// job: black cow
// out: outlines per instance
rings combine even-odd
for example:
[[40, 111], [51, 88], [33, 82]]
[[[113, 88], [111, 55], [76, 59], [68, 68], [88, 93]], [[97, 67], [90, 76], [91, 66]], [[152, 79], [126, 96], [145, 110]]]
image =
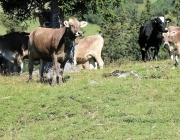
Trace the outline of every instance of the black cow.
[[23, 32], [14, 32], [1, 36], [0, 37], [0, 52], [1, 58], [0, 58], [3, 64], [8, 70], [13, 69], [11, 68], [18, 70], [15, 72], [22, 72], [23, 68], [23, 58], [27, 57], [28, 53], [28, 47], [29, 33]]
[[162, 43], [162, 38], [163, 40], [162, 33], [163, 33], [167, 32], [166, 25], [167, 22], [171, 22], [171, 20], [169, 19], [165, 19], [164, 16], [157, 16], [155, 19], [150, 21], [147, 25], [143, 26], [140, 27], [139, 39], [139, 43], [142, 55], [142, 59], [143, 61], [150, 60], [150, 57], [149, 52], [148, 52], [150, 47], [153, 47], [154, 49], [154, 54], [153, 59], [157, 60], [157, 58], [160, 46]]

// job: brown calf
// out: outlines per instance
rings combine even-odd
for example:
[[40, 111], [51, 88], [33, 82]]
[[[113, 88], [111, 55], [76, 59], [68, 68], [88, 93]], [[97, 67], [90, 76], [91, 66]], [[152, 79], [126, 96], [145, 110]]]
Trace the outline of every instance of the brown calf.
[[[57, 77], [59, 83], [62, 83], [62, 78], [64, 67], [66, 63], [68, 56], [69, 53], [71, 49], [70, 46], [71, 41], [75, 40], [76, 37], [82, 35], [82, 31], [79, 29], [86, 26], [87, 24], [88, 23], [84, 21], [80, 22], [75, 18], [73, 17], [68, 19], [70, 20], [68, 21], [64, 21], [64, 23], [65, 27], [61, 28], [43, 28], [39, 27], [34, 31], [30, 33], [29, 46], [28, 48], [29, 52], [29, 79], [32, 79], [32, 75], [34, 58], [38, 58], [41, 59], [40, 72], [40, 76], [42, 81], [43, 75], [43, 70], [44, 66], [43, 65], [43, 61], [48, 61], [53, 63], [53, 72], [52, 85], [56, 85], [56, 79]], [[61, 67], [61, 71], [60, 73], [57, 69], [57, 62], [61, 63], [60, 69]]]
[[[177, 47], [177, 54], [175, 58], [175, 66], [179, 65], [178, 64], [178, 58], [180, 54], [180, 27], [174, 26], [169, 26], [168, 28], [168, 32], [165, 34], [163, 34], [164, 38], [164, 45], [168, 47], [166, 48], [168, 48], [170, 53], [171, 53], [173, 52], [175, 48], [173, 47]], [[171, 59], [173, 59], [173, 56], [171, 56]]]
[[82, 68], [89, 69], [97, 69], [97, 62], [98, 64], [100, 69], [104, 69], [103, 68], [104, 63], [101, 57], [101, 53], [104, 43], [104, 39], [100, 36], [102, 35], [93, 35], [79, 40], [77, 45], [75, 47], [74, 61], [74, 65], [78, 67], [80, 69], [84, 69]]

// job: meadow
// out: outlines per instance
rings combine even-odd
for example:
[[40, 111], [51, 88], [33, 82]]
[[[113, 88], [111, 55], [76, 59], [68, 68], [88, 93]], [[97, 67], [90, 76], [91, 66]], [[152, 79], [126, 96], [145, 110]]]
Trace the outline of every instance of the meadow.
[[[63, 74], [66, 81], [63, 85], [50, 86], [48, 83], [39, 83], [39, 76], [34, 76], [32, 82], [27, 82], [28, 76], [27, 72], [17, 76], [4, 76], [0, 75], [0, 137], [1, 140], [88, 140], [148, 140], [176, 140], [180, 139], [180, 119], [179, 115], [180, 107], [180, 86], [177, 84], [180, 79], [180, 70], [179, 66], [174, 69], [173, 60], [162, 60], [164, 61], [138, 62], [126, 62], [122, 65], [112, 64], [108, 65], [102, 70], [83, 70], [79, 72], [69, 71]], [[89, 24], [84, 30], [86, 36], [98, 33], [100, 29], [97, 25]], [[116, 75], [109, 75], [113, 70], [118, 70], [124, 73], [130, 73], [130, 75], [121, 78]], [[30, 32], [39, 26], [38, 22], [30, 22], [30, 26], [27, 31]], [[5, 29], [0, 27], [1, 35]]]
[[[180, 68], [178, 67], [174, 68], [172, 60], [163, 60], [165, 61], [137, 62], [128, 62], [119, 66], [112, 64], [110, 66], [106, 66], [103, 70], [83, 70], [79, 72], [72, 72], [70, 71], [65, 73], [66, 81], [64, 84], [52, 87], [46, 83], [40, 83], [37, 76], [33, 76], [33, 81], [27, 83], [27, 77], [28, 73], [24, 73], [18, 76], [0, 76], [0, 123], [0, 139], [5, 140], [77, 140], [82, 140], [89, 139], [93, 140], [97, 139], [110, 140], [114, 139], [121, 140], [153, 140], [157, 139], [161, 140], [168, 139], [180, 139], [180, 119], [179, 115], [180, 107], [180, 88], [178, 82], [180, 79]], [[115, 70], [119, 70], [123, 72], [128, 72], [135, 73], [119, 79], [118, 76], [110, 76], [110, 73]]]

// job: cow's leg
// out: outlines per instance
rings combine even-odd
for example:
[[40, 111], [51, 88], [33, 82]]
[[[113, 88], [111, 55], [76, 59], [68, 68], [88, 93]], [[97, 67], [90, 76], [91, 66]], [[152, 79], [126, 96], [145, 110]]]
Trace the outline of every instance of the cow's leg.
[[142, 61], [146, 62], [144, 61], [146, 61], [145, 58], [146, 54], [145, 56], [146, 52], [145, 54], [146, 51], [143, 49], [141, 49], [142, 59]]
[[153, 60], [157, 60], [158, 52], [159, 52], [159, 48], [157, 47], [155, 47], [154, 52]]
[[80, 70], [84, 69], [83, 68], [83, 64], [81, 63], [77, 63], [75, 66]]
[[50, 85], [54, 86], [57, 82], [57, 79], [59, 75], [58, 73], [57, 66], [57, 56], [54, 52], [52, 55], [53, 71], [52, 84]]
[[153, 59], [157, 61], [159, 50], [162, 43], [162, 38], [159, 38], [156, 46], [154, 46], [155, 48], [155, 50], [154, 54]]
[[[94, 65], [93, 65], [93, 62], [91, 61], [91, 59], [87, 60], [87, 61], [83, 61], [82, 65], [81, 66], [82, 66], [82, 69], [87, 69], [87, 70], [94, 69]], [[91, 61], [91, 62], [90, 61]], [[91, 63], [91, 64], [90, 63]]]
[[97, 63], [94, 58], [90, 58], [89, 61], [86, 62], [90, 62], [87, 64], [89, 65], [89, 69], [97, 69]]
[[[21, 72], [21, 69], [17, 63], [15, 62], [13, 65], [13, 70], [11, 71], [15, 74], [13, 75], [16, 75]], [[12, 63], [8, 63], [11, 65], [12, 65]]]
[[29, 76], [29, 80], [33, 79], [32, 78], [33, 67], [34, 61], [34, 50], [33, 52], [32, 47], [29, 51], [28, 49], [28, 58], [29, 60], [28, 64]]
[[[23, 59], [19, 54], [16, 59], [17, 59], [17, 63], [18, 69], [20, 69], [20, 74], [21, 73], [23, 72]], [[18, 71], [19, 71], [19, 70], [18, 70]]]
[[46, 62], [41, 59], [40, 60], [39, 72], [40, 76], [40, 82], [44, 82], [43, 71], [44, 73], [44, 67]]
[[151, 54], [148, 48], [146, 51], [146, 60], [149, 61], [151, 60]]
[[[96, 61], [98, 64], [100, 69], [104, 69], [103, 68], [104, 63], [100, 55], [96, 55], [94, 56], [93, 56]], [[95, 65], [95, 67], [96, 67], [96, 66]]]
[[58, 83], [60, 84], [64, 83], [63, 77], [64, 69], [66, 62], [65, 60], [62, 64], [61, 62], [60, 68], [59, 72], [58, 70], [59, 76]]
[[175, 57], [175, 66], [178, 66], [178, 59], [180, 55], [180, 43], [177, 43], [177, 53]]

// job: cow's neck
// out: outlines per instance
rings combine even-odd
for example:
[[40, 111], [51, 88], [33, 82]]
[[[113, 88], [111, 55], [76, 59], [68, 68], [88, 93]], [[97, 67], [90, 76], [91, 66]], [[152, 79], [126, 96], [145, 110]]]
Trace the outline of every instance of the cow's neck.
[[70, 28], [66, 28], [65, 32], [66, 38], [67, 39], [70, 41], [74, 41], [76, 37], [77, 36], [73, 36], [75, 35], [71, 32]]

